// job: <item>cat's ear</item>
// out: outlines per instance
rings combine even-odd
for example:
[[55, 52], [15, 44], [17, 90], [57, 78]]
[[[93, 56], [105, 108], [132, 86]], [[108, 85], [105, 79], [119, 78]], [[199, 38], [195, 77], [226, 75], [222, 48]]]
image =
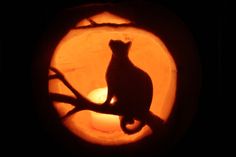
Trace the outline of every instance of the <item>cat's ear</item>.
[[111, 39], [109, 42], [109, 45], [115, 41]]
[[130, 48], [132, 43], [131, 41], [130, 41], [126, 43], [127, 47]]

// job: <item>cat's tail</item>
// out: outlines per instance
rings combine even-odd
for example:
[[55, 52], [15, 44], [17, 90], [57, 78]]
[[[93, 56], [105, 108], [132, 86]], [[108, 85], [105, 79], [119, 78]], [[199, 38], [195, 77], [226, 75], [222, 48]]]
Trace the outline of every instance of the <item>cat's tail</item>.
[[132, 118], [124, 116], [121, 116], [120, 119], [120, 125], [123, 131], [127, 134], [133, 134], [138, 132], [144, 127], [145, 123], [145, 122], [141, 120], [142, 121], [136, 121]]

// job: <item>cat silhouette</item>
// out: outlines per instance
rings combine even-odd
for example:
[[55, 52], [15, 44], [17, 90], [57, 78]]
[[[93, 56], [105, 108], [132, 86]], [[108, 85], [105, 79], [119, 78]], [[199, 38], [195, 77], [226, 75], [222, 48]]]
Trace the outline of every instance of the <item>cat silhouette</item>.
[[[122, 114], [120, 117], [120, 124], [123, 131], [128, 134], [132, 134], [140, 131], [145, 124], [144, 119], [145, 114], [149, 112], [150, 105], [152, 100], [153, 88], [151, 79], [148, 74], [134, 65], [131, 61], [128, 56], [130, 45], [131, 47], [131, 42], [124, 43], [120, 40], [109, 40], [109, 46], [112, 51], [112, 56], [106, 72], [106, 80], [108, 88], [108, 93], [107, 98], [104, 104], [113, 106]], [[138, 124], [133, 122], [138, 119]], [[128, 125], [132, 126], [131, 129]]]

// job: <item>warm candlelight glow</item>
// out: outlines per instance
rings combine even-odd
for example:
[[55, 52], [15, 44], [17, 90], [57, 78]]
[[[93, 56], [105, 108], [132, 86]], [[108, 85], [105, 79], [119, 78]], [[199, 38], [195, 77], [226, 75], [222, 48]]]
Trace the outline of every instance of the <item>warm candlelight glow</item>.
[[[170, 53], [160, 38], [145, 30], [133, 27], [111, 28], [113, 27], [103, 26], [105, 27], [100, 27], [84, 29], [71, 29], [65, 37], [60, 42], [55, 50], [50, 66], [57, 68], [63, 73], [65, 77], [76, 90], [85, 97], [96, 103], [100, 104], [106, 100], [107, 93], [106, 82], [105, 78], [107, 67], [110, 61], [112, 52], [108, 44], [111, 39], [126, 41], [132, 41], [132, 45], [129, 52], [129, 58], [136, 66], [148, 73], [152, 80], [153, 86], [153, 96], [150, 110], [155, 114], [165, 121], [167, 120], [173, 107], [176, 89], [177, 71], [175, 63]], [[124, 133], [120, 126], [120, 121], [118, 116], [98, 113], [92, 111], [84, 110], [76, 113], [62, 123], [73, 133], [77, 136], [89, 142], [104, 145], [120, 145], [135, 142], [151, 134], [152, 132], [150, 128], [146, 125], [137, 133], [130, 135]], [[91, 17], [92, 20], [99, 23], [109, 23], [110, 20], [118, 23], [129, 23], [129, 21], [114, 15], [105, 12]], [[72, 92], [58, 79], [49, 80], [49, 92], [67, 95], [74, 96]], [[68, 103], [54, 102], [54, 106], [60, 116], [63, 116], [74, 107]], [[87, 17], [83, 20], [78, 22], [77, 26], [89, 25]]]
[[[99, 113], [92, 111], [91, 112], [91, 123], [92, 127], [100, 131], [109, 132], [115, 131], [119, 129], [120, 125], [120, 123], [119, 116], [106, 114]], [[107, 87], [103, 87], [105, 88], [99, 88], [94, 90], [89, 93], [88, 98], [93, 102], [98, 103], [102, 104], [101, 103], [105, 102], [107, 95], [108, 90]], [[112, 104], [114, 100], [114, 97], [111, 101]]]

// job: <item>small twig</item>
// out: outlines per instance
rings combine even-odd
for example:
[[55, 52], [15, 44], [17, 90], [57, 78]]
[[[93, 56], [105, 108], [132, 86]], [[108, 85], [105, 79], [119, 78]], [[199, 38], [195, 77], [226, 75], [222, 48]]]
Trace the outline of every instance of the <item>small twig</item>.
[[50, 74], [49, 79], [58, 79], [58, 75], [56, 74], [52, 75], [51, 76]]
[[98, 25], [96, 22], [89, 18], [87, 20], [89, 21], [91, 25]]
[[[67, 81], [62, 73], [58, 70], [56, 68], [50, 67], [49, 69], [56, 73], [56, 76], [56, 77], [62, 81], [66, 87], [70, 89], [71, 91], [77, 98], [82, 97], [83, 97], [71, 84]], [[53, 77], [51, 78], [55, 78], [55, 76]], [[50, 80], [50, 75], [49, 78]]]
[[78, 106], [77, 99], [76, 99], [73, 97], [66, 95], [55, 93], [50, 93], [50, 98], [54, 101], [59, 102], [68, 103], [76, 107]]
[[107, 23], [97, 24], [96, 22], [95, 24], [93, 23], [94, 24], [84, 26], [80, 26], [73, 28], [76, 29], [82, 29], [91, 28], [104, 27], [105, 26], [118, 28], [119, 27], [131, 27], [132, 26], [133, 28], [134, 24], [132, 23], [127, 23], [121, 24]]

